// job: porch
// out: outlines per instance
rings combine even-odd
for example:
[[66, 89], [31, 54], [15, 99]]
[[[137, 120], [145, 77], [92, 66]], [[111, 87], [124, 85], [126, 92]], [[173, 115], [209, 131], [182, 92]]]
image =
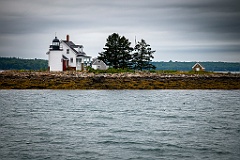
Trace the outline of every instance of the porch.
[[87, 70], [85, 69], [89, 66], [91, 66], [91, 57], [89, 56], [77, 56], [76, 59], [76, 70], [78, 71], [82, 71]]

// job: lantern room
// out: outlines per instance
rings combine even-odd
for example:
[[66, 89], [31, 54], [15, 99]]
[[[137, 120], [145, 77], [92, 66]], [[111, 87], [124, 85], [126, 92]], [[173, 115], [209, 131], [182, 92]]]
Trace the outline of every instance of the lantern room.
[[60, 50], [60, 42], [58, 38], [56, 37], [55, 37], [52, 42], [52, 45], [50, 45], [50, 50]]

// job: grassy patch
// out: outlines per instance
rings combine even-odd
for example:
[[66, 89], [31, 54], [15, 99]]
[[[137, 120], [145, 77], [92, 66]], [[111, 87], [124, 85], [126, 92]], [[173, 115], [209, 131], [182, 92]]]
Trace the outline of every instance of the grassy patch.
[[88, 73], [93, 73], [97, 74], [104, 73], [134, 73], [134, 70], [128, 69], [121, 69], [109, 68], [106, 70], [97, 70], [99, 69], [96, 70], [92, 68], [88, 68]]

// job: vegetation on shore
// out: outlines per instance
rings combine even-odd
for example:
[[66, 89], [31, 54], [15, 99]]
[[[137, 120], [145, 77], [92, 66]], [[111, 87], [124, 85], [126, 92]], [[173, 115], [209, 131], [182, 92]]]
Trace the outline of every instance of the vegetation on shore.
[[[135, 46], [131, 48], [131, 42], [123, 36], [119, 36], [116, 32], [108, 36], [104, 51], [104, 52], [99, 53], [99, 59], [104, 61], [110, 68], [106, 70], [95, 70], [89, 67], [86, 72], [73, 71], [57, 72], [47, 72], [48, 61], [39, 59], [28, 59], [0, 57], [0, 70], [10, 70], [8, 71], [0, 71], [0, 89], [240, 89], [240, 74], [217, 74], [209, 71], [240, 71], [240, 63], [208, 62], [202, 62], [207, 71], [196, 72], [190, 71], [195, 62], [152, 62], [154, 52], [143, 38], [140, 42], [135, 42]], [[217, 68], [221, 65], [227, 65], [229, 68]]]
[[90, 67], [88, 69], [87, 67], [87, 72], [90, 73], [98, 74], [107, 73], [113, 73], [111, 74], [120, 73], [147, 73], [164, 74], [174, 74], [172, 75], [181, 74], [191, 75], [195, 74], [200, 75], [206, 74], [204, 75], [213, 74], [217, 74], [217, 73], [206, 71], [197, 71], [199, 72], [194, 71], [190, 70], [192, 71], [185, 71], [169, 70], [154, 70], [146, 71], [148, 70], [142, 71], [141, 71], [130, 69], [123, 69], [119, 68], [117, 69], [113, 68], [109, 68], [106, 70], [98, 70], [98, 69], [96, 70]]
[[39, 70], [43, 71], [47, 70], [48, 66], [48, 60], [38, 59], [26, 59], [15, 57], [0, 57], [0, 70], [36, 70], [34, 71]]
[[104, 48], [104, 52], [99, 53], [99, 55], [98, 59], [102, 60], [104, 63], [111, 67], [115, 69], [131, 69], [144, 70], [148, 70], [155, 69], [156, 67], [150, 63], [154, 57], [153, 55], [155, 51], [152, 51], [149, 44], [147, 44], [145, 40], [141, 39], [141, 41], [139, 42], [134, 42], [136, 43], [134, 47], [130, 47], [131, 43], [128, 39], [123, 36], [121, 36], [117, 33], [112, 33], [114, 34], [109, 35], [107, 39], [107, 41]]
[[[48, 67], [48, 60], [38, 59], [26, 59], [14, 57], [0, 57], [0, 70], [20, 70], [24, 71], [28, 70], [35, 71], [46, 71]], [[149, 62], [152, 64], [156, 67], [155, 71], [151, 71], [154, 72], [167, 72], [172, 71], [170, 72], [190, 71], [192, 66], [197, 62], [173, 62], [169, 61], [171, 62]], [[224, 71], [229, 72], [240, 71], [240, 63], [234, 62], [200, 62], [206, 69], [206, 71]]]
[[15, 71], [7, 71], [3, 72], [0, 72], [0, 89], [240, 89], [240, 74], [219, 74], [205, 73], [199, 74], [187, 73], [153, 73], [145, 72], [131, 73], [127, 72], [121, 73], [86, 73], [70, 71], [66, 72], [43, 72], [21, 71], [23, 72]]

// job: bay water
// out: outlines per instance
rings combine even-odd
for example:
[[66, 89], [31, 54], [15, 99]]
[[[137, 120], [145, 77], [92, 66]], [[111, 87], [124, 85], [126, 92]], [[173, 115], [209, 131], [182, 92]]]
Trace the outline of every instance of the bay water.
[[114, 159], [129, 160], [179, 159], [222, 159], [227, 160], [240, 158], [240, 90], [0, 90], [0, 160], [31, 159], [41, 160], [44, 159], [67, 159], [72, 160], [83, 159], [110, 160]]

